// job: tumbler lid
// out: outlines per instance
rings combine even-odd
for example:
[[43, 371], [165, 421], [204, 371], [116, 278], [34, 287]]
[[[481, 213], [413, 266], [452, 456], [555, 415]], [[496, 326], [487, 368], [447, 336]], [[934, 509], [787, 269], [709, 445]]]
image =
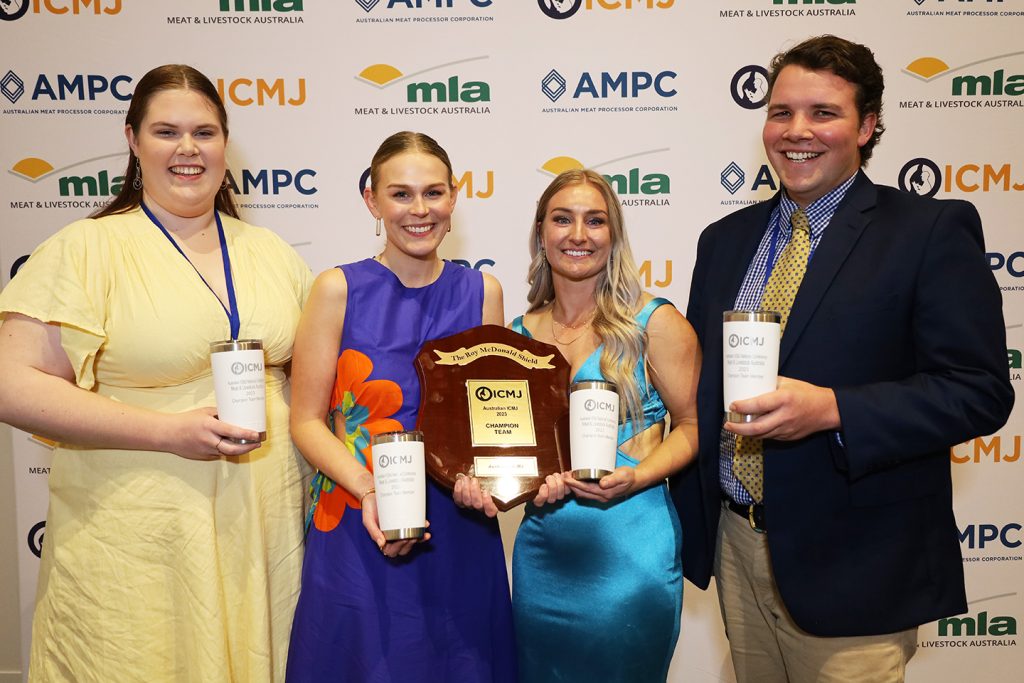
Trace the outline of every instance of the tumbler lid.
[[599, 380], [582, 380], [573, 383], [570, 388], [570, 393], [581, 390], [605, 390], [615, 392], [617, 395], [618, 391], [617, 386], [611, 382]]
[[217, 353], [227, 351], [238, 351], [259, 350], [263, 349], [262, 341], [258, 339], [244, 339], [240, 340], [228, 340], [213, 342], [210, 345], [210, 353]]
[[781, 323], [781, 314], [778, 312], [766, 310], [748, 311], [750, 310], [731, 310], [723, 312], [723, 322], [754, 322]]
[[423, 442], [423, 432], [416, 430], [409, 431], [394, 431], [381, 433], [373, 435], [371, 439], [371, 446], [373, 446], [384, 443], [411, 442]]

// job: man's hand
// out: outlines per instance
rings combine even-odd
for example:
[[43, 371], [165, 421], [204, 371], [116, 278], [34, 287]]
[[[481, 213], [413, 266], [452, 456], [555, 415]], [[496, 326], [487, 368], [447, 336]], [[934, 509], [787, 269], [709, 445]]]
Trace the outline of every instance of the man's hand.
[[734, 434], [787, 441], [798, 440], [816, 432], [841, 429], [841, 421], [833, 389], [779, 376], [778, 387], [775, 391], [732, 403], [730, 411], [758, 415], [756, 419], [749, 423], [726, 422], [725, 427]]

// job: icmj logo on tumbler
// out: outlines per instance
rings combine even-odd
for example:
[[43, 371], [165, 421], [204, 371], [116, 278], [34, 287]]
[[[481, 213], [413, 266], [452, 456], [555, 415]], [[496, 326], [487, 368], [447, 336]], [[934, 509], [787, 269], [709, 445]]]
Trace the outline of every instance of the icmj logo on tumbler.
[[584, 403], [584, 409], [588, 412], [592, 412], [596, 410], [605, 411], [617, 411], [617, 407], [614, 403], [606, 401], [600, 401], [593, 399], [587, 399]]
[[386, 454], [382, 454], [377, 457], [377, 467], [380, 469], [384, 469], [394, 464], [402, 464], [409, 465], [413, 464], [412, 456], [408, 454], [392, 455]]
[[257, 361], [246, 363], [237, 361], [231, 364], [231, 370], [234, 375], [240, 375], [246, 372], [262, 372], [264, 369], [263, 362]]
[[740, 346], [764, 346], [765, 337], [761, 336], [751, 336], [734, 334], [730, 334], [728, 340], [729, 346], [732, 348], [736, 348]]

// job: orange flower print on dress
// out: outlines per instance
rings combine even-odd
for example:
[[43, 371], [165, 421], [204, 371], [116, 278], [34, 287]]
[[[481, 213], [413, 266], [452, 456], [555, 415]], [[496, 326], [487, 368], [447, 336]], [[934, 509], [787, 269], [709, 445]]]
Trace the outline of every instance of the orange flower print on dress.
[[[391, 380], [380, 379], [367, 381], [373, 369], [373, 362], [365, 353], [347, 348], [339, 355], [335, 384], [332, 394], [328, 421], [333, 433], [341, 440], [357, 461], [372, 472], [371, 441], [373, 435], [403, 429], [401, 423], [391, 417], [402, 407], [403, 395], [400, 386]], [[311, 522], [319, 531], [328, 532], [338, 525], [347, 507], [360, 509], [360, 501], [321, 472], [317, 472], [310, 487], [312, 501], [306, 524], [307, 533]]]

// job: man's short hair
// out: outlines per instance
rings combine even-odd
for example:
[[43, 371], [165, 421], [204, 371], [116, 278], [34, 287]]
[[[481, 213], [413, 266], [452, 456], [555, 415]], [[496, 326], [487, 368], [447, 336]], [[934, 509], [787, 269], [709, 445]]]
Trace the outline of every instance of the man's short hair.
[[851, 83], [855, 89], [855, 102], [861, 123], [868, 114], [876, 114], [877, 121], [873, 135], [861, 148], [861, 165], [866, 165], [885, 130], [882, 120], [882, 95], [885, 87], [882, 71], [871, 50], [865, 46], [831, 35], [822, 35], [805, 40], [787, 51], [777, 54], [770, 62], [768, 82], [768, 94], [769, 98], [779, 73], [787, 66], [793, 65], [814, 71], [826, 70]]

